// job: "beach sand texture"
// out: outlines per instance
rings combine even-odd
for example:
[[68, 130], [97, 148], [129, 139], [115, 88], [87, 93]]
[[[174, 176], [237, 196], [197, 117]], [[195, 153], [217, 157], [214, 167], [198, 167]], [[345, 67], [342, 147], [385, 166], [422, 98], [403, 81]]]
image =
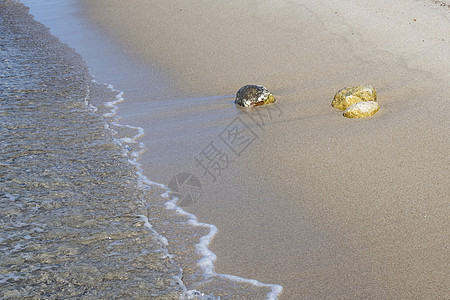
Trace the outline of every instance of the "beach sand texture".
[[[246, 112], [234, 107], [232, 95], [244, 84], [263, 84], [275, 95], [278, 114], [262, 128], [252, 127], [258, 138], [244, 154], [234, 157], [233, 165], [214, 182], [203, 181], [203, 197], [186, 209], [198, 216], [200, 220], [217, 226], [219, 231], [210, 248], [217, 256], [216, 271], [283, 285], [282, 299], [450, 299], [450, 233], [449, 137], [450, 69], [450, 9], [431, 1], [355, 1], [351, 0], [311, 1], [239, 1], [85, 0], [83, 6], [88, 16], [144, 63], [168, 71], [173, 81], [173, 88], [179, 95], [211, 97], [187, 101], [185, 106], [174, 100], [167, 100], [168, 109], [151, 110], [151, 94], [133, 98], [120, 106], [124, 123], [143, 127], [147, 135], [142, 139], [149, 149], [141, 161], [147, 176], [152, 180], [165, 183], [188, 165], [196, 166], [194, 157], [237, 116], [246, 117]], [[334, 94], [344, 86], [370, 83], [377, 89], [380, 111], [372, 117], [363, 119], [345, 119], [341, 111], [330, 107]]]

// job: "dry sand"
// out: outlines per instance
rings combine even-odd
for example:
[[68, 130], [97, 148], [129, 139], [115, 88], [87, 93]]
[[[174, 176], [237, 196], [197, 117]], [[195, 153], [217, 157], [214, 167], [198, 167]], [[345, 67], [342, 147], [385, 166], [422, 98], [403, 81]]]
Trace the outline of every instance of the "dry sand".
[[[166, 184], [177, 173], [187, 170], [200, 174], [204, 192], [201, 199], [187, 209], [203, 221], [217, 225], [219, 231], [210, 248], [217, 254], [216, 271], [283, 285], [284, 289], [281, 299], [450, 299], [450, 237], [449, 140], [450, 68], [450, 8], [426, 0], [374, 1], [339, 0], [323, 1], [240, 1], [84, 0], [86, 13], [144, 63], [168, 71], [173, 81], [173, 90], [157, 99], [148, 94], [128, 100], [119, 110], [125, 122], [143, 127], [146, 133], [144, 141], [149, 148], [142, 161], [147, 177]], [[211, 141], [219, 143], [221, 133], [237, 115], [250, 126], [257, 137], [241, 155], [230, 156], [233, 161], [215, 182], [202, 173], [195, 160]], [[346, 119], [330, 105], [335, 92], [344, 86], [370, 83], [377, 88], [381, 109], [375, 116], [365, 119]], [[267, 108], [262, 110], [267, 124], [260, 128], [244, 111], [234, 107], [232, 96], [243, 84], [264, 84], [278, 98], [270, 119]], [[176, 100], [174, 95], [184, 95], [187, 99]], [[257, 119], [256, 110], [248, 112]]]

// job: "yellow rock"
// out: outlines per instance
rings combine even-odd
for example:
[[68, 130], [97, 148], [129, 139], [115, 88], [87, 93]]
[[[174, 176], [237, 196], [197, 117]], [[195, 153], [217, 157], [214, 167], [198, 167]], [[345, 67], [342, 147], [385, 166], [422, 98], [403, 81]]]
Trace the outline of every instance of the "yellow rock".
[[337, 92], [332, 102], [332, 106], [339, 109], [344, 110], [356, 103], [366, 101], [377, 101], [376, 91], [374, 87], [370, 86], [361, 85], [354, 87], [346, 87]]
[[359, 118], [368, 117], [374, 115], [379, 109], [379, 105], [377, 102], [373, 101], [365, 101], [363, 102], [359, 102], [351, 106], [344, 111], [343, 116], [349, 118]]

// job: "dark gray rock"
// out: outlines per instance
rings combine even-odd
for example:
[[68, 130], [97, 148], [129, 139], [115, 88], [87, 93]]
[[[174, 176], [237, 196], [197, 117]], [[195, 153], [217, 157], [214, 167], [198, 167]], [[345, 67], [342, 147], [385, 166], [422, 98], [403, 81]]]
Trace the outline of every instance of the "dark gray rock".
[[236, 95], [235, 103], [240, 106], [245, 107], [253, 107], [262, 105], [275, 102], [275, 98], [264, 86], [258, 85], [247, 85], [240, 88]]

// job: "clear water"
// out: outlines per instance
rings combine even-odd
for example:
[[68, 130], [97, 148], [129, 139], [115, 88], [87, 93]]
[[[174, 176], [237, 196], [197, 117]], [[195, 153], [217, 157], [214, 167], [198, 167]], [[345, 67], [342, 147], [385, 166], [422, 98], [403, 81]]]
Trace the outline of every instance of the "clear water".
[[[79, 297], [90, 298], [131, 297], [150, 295], [169, 299], [176, 298], [182, 290], [176, 279], [180, 271], [169, 259], [161, 242], [135, 214], [143, 209], [139, 201], [147, 196], [138, 187], [135, 167], [130, 163], [122, 148], [114, 139], [104, 120], [89, 110], [85, 103], [92, 96], [93, 84], [76, 54], [47, 34], [42, 34], [43, 28], [30, 20], [23, 10], [7, 2], [2, 2], [0, 28], [1, 49], [0, 125], [0, 198], [0, 250], [0, 281], [2, 298], [56, 298]], [[103, 88], [97, 85], [98, 93]]]

